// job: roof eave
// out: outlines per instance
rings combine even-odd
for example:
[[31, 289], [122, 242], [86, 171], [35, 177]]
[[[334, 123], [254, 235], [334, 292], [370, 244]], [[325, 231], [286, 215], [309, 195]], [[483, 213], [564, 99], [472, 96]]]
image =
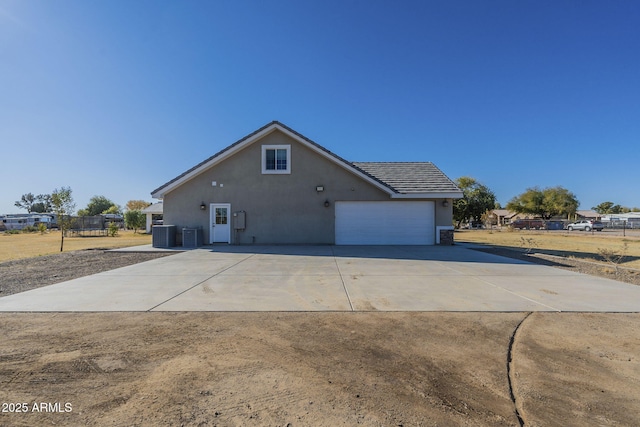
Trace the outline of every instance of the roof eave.
[[397, 199], [431, 199], [438, 198], [436, 199], [446, 198], [459, 199], [463, 197], [463, 192], [426, 192], [424, 193], [402, 193], [392, 194], [390, 198]]

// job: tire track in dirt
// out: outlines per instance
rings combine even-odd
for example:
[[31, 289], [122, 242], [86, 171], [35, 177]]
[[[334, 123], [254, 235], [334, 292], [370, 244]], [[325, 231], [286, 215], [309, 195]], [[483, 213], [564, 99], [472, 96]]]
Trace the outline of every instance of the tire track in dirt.
[[514, 330], [510, 338], [507, 357], [507, 375], [510, 398], [513, 403], [516, 416], [518, 420], [520, 427], [525, 427], [525, 422], [519, 406], [519, 400], [516, 395], [514, 389], [515, 375], [513, 371], [513, 348], [519, 331], [522, 325], [529, 317], [534, 312], [528, 312], [524, 318], [520, 321]]

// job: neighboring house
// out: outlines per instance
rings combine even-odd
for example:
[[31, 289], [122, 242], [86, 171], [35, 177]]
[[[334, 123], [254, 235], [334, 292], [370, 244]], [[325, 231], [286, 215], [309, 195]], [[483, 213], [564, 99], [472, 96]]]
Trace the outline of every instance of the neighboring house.
[[150, 205], [141, 211], [146, 217], [146, 233], [151, 233], [152, 226], [158, 224], [163, 224], [163, 203], [161, 200], [160, 202], [154, 203]]
[[[202, 228], [204, 243], [259, 244], [408, 244], [432, 245], [440, 242], [440, 230], [452, 230], [452, 199], [462, 197], [462, 191], [431, 162], [374, 162], [350, 163], [281, 123], [274, 121], [243, 138], [153, 191], [152, 197], [163, 200], [164, 225], [176, 225], [179, 241], [182, 228]], [[447, 231], [447, 240], [452, 238], [452, 231]]]
[[[505, 209], [496, 209], [491, 212], [490, 217], [492, 224], [496, 224], [501, 226], [505, 226], [519, 219], [532, 219], [537, 217], [535, 215], [522, 213], [519, 214]], [[589, 220], [598, 220], [602, 217], [600, 214], [592, 210], [578, 210], [574, 216], [576, 220], [586, 219]], [[552, 222], [567, 222], [566, 214], [565, 216], [559, 216], [548, 219], [545, 221]]]
[[593, 210], [578, 210], [575, 215], [575, 219], [578, 220], [600, 220], [602, 216], [602, 215], [597, 212]]
[[505, 209], [495, 209], [491, 211], [490, 217], [492, 225], [496, 225], [501, 226], [509, 225], [512, 220], [516, 217], [516, 213]]

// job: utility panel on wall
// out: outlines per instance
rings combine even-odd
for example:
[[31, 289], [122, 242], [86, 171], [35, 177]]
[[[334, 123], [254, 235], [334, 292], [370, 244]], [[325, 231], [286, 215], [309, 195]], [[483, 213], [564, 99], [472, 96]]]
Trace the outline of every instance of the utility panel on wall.
[[233, 212], [234, 222], [234, 229], [237, 230], [244, 230], [246, 227], [246, 212], [244, 211]]

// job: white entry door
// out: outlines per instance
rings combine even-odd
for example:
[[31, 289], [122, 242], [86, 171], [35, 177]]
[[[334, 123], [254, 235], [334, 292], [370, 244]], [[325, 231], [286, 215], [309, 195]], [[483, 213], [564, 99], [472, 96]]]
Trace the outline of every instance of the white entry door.
[[210, 243], [231, 243], [230, 234], [231, 236], [230, 217], [230, 204], [210, 204]]

